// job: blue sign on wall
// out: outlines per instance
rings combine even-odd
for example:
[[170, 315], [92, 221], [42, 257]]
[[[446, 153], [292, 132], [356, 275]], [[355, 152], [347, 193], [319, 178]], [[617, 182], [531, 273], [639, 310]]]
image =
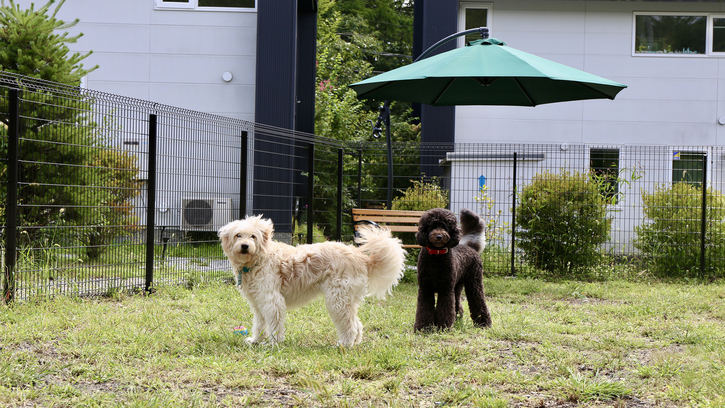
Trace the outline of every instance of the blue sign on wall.
[[479, 190], [483, 188], [486, 184], [486, 177], [482, 175], [478, 177], [479, 185]]

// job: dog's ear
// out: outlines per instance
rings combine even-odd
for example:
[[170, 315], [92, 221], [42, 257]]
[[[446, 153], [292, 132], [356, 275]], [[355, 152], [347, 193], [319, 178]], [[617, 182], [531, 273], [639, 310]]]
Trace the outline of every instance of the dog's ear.
[[262, 239], [266, 242], [272, 240], [274, 232], [274, 228], [273, 223], [271, 219], [260, 219], [259, 226], [260, 230], [262, 233]]
[[231, 222], [221, 227], [218, 232], [218, 236], [223, 240], [228, 237], [230, 231], [232, 227], [233, 222]]
[[455, 225], [448, 225], [448, 230], [450, 238], [446, 245], [447, 247], [452, 248], [458, 245], [460, 241], [461, 237], [461, 231], [457, 224], [453, 224]]
[[415, 238], [417, 242], [417, 244], [423, 247], [424, 247], [428, 246], [429, 242], [429, 240], [428, 242], [429, 236], [428, 232], [423, 230], [424, 229], [419, 229], [415, 234]]
[[232, 234], [232, 230], [234, 226], [235, 221], [232, 221], [219, 229], [218, 234], [221, 240], [221, 245], [225, 252], [227, 251], [231, 241], [230, 235]]
[[454, 213], [448, 210], [442, 210], [441, 213], [441, 221], [445, 226], [445, 228], [449, 235], [449, 240], [446, 246], [452, 248], [458, 245], [462, 236], [461, 230], [458, 224], [458, 221]]

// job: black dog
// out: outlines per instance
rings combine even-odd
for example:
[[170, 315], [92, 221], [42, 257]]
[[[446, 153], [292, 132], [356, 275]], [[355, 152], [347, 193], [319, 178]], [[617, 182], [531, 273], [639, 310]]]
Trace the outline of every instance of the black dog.
[[472, 320], [478, 326], [491, 327], [491, 318], [486, 304], [482, 280], [482, 264], [480, 253], [485, 247], [485, 236], [483, 222], [477, 214], [467, 209], [461, 210], [461, 228], [459, 229], [454, 212], [444, 209], [433, 209], [425, 212], [420, 219], [416, 239], [421, 248], [418, 263], [418, 297], [414, 330], [418, 331], [435, 327], [442, 328], [449, 328], [453, 325], [457, 315], [462, 315], [461, 292], [465, 288]]

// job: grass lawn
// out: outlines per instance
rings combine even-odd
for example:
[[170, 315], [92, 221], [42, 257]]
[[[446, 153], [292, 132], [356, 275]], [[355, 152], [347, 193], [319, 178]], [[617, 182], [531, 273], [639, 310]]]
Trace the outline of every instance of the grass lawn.
[[190, 289], [180, 286], [163, 287], [151, 296], [116, 294], [113, 298], [87, 299], [64, 297], [0, 306], [0, 406], [127, 406], [152, 407], [223, 406], [339, 406], [612, 407], [725, 406], [725, 286], [623, 282], [551, 282], [497, 277], [484, 280], [494, 327], [486, 330], [475, 328], [467, 315], [452, 330], [426, 334], [412, 334], [417, 287], [402, 283], [386, 301], [367, 299], [359, 312], [366, 329], [363, 344], [349, 349], [334, 347], [336, 335], [321, 300], [289, 313], [287, 341], [277, 346], [247, 346], [243, 337], [232, 333], [234, 325], [251, 325], [252, 316], [246, 302], [230, 284], [208, 283]]

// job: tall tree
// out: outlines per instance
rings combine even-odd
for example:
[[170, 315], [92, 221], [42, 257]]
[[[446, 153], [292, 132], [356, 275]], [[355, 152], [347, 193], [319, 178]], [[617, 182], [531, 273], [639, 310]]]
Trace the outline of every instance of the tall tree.
[[[119, 226], [130, 224], [131, 199], [137, 194], [133, 180], [137, 172], [135, 159], [126, 153], [108, 149], [109, 137], [94, 121], [93, 101], [89, 94], [72, 87], [54, 87], [47, 82], [47, 91], [24, 89], [20, 89], [24, 94], [21, 108], [23, 118], [19, 128], [21, 165], [19, 169], [20, 186], [18, 190], [19, 223], [29, 244], [53, 245], [57, 239], [80, 239], [82, 243], [91, 246], [86, 256], [95, 260], [103, 251], [103, 245], [119, 234], [119, 228], [109, 230], [108, 225]], [[70, 36], [66, 30], [77, 24], [78, 20], [67, 23], [55, 17], [65, 0], [61, 0], [52, 11], [53, 0], [36, 10], [32, 4], [29, 9], [22, 9], [11, 0], [7, 3], [3, 0], [0, 4], [0, 70], [53, 82], [78, 87], [81, 78], [97, 68], [84, 69], [81, 62], [92, 53], [71, 53], [68, 44], [76, 42], [82, 35]], [[7, 157], [7, 133], [8, 117], [2, 116], [4, 127], [0, 127], [0, 155]], [[7, 112], [8, 90], [3, 88], [4, 95], [0, 102], [2, 111]], [[7, 181], [6, 163], [2, 162], [0, 176]], [[82, 226], [85, 228], [61, 229], [53, 228], [62, 225]], [[73, 231], [61, 237], [57, 231]], [[5, 212], [1, 211], [2, 220], [4, 224]]]
[[[323, 0], [318, 3], [318, 39], [317, 68], [316, 113], [315, 133], [322, 136], [346, 140], [363, 140], [370, 135], [370, 127], [367, 122], [374, 119], [375, 113], [366, 109], [364, 104], [358, 100], [356, 92], [347, 86], [371, 75], [372, 67], [365, 59], [364, 49], [379, 48], [378, 40], [370, 35], [359, 33], [342, 38], [339, 31], [347, 17], [340, 13], [334, 0]], [[365, 21], [358, 21], [360, 26], [364, 25]]]
[[[354, 142], [375, 142], [372, 125], [377, 121], [380, 106], [383, 101], [361, 101], [348, 85], [374, 75], [376, 70], [385, 70], [409, 63], [411, 58], [406, 57], [412, 47], [412, 7], [399, 0], [343, 0], [320, 0], [318, 4], [318, 36], [316, 110], [315, 133], [322, 136]], [[379, 199], [376, 194], [385, 196], [387, 167], [386, 156], [367, 152], [364, 160], [366, 165], [364, 170], [376, 177], [363, 177], [363, 189], [366, 199]], [[419, 127], [411, 123], [409, 103], [393, 103], [391, 111], [391, 134], [394, 142], [420, 141]], [[409, 185], [410, 180], [419, 177], [417, 152], [401, 151], [396, 160], [397, 164], [407, 161], [406, 165], [396, 167], [395, 188], [401, 191]], [[357, 159], [347, 156], [345, 174], [357, 173]], [[373, 147], [377, 152], [385, 148], [384, 143]], [[318, 199], [324, 195], [316, 193]]]
[[83, 33], [71, 37], [66, 30], [59, 34], [55, 31], [70, 29], [78, 23], [78, 19], [68, 23], [56, 18], [57, 13], [66, 0], [61, 0], [51, 13], [50, 7], [56, 0], [51, 0], [36, 11], [32, 3], [29, 9], [23, 10], [11, 0], [8, 5], [2, 0], [0, 4], [0, 25], [3, 29], [0, 33], [0, 70], [12, 72], [32, 77], [76, 86], [80, 84], [81, 78], [97, 68], [97, 65], [88, 70], [84, 69], [81, 61], [91, 55], [92, 50], [85, 54], [75, 53], [69, 56], [70, 51], [67, 44], [76, 43]]
[[353, 33], [364, 33], [378, 39], [379, 47], [365, 50], [365, 59], [372, 65], [375, 72], [384, 72], [412, 62], [413, 26], [413, 2], [408, 0], [346, 0], [339, 2], [338, 7], [341, 14], [345, 16], [340, 32], [344, 35], [353, 35]]
[[[379, 105], [384, 101], [358, 101], [356, 93], [349, 89], [348, 85], [387, 70], [411, 63], [413, 23], [413, 4], [404, 0], [321, 0], [319, 4], [318, 23], [318, 48], [316, 126], [316, 134], [349, 140], [363, 140], [370, 137], [371, 127], [368, 122], [377, 118]], [[417, 141], [418, 127], [402, 126], [410, 121], [410, 104], [396, 102], [392, 107], [393, 115], [392, 121], [394, 130], [393, 141]]]

